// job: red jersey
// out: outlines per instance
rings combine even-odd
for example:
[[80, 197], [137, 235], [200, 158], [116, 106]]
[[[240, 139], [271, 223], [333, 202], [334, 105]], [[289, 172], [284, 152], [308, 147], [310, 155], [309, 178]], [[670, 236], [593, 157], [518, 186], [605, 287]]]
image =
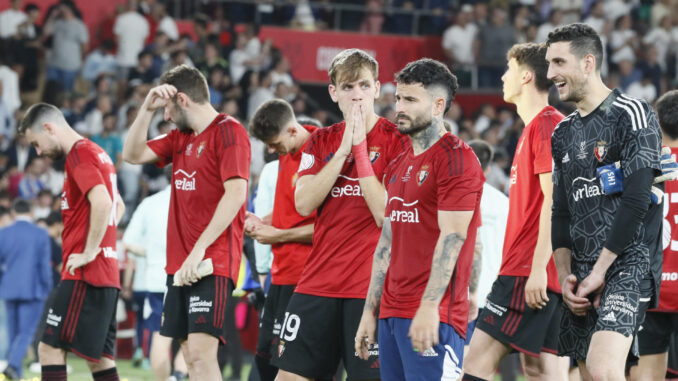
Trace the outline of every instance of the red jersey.
[[[663, 227], [663, 254], [662, 275], [660, 289], [659, 306], [652, 311], [671, 312], [675, 313], [678, 312], [678, 181], [667, 181], [665, 184], [665, 190], [663, 214], [664, 218]], [[678, 155], [678, 148], [671, 147], [672, 155]]]
[[459, 254], [451, 280], [440, 303], [439, 310], [441, 322], [451, 325], [460, 336], [465, 337], [468, 320], [468, 290], [471, 267], [473, 260], [477, 229], [480, 223], [480, 203], [483, 185], [485, 179], [478, 160], [471, 148], [456, 136], [447, 133], [429, 149], [415, 157], [411, 147], [394, 161], [386, 173], [388, 198], [385, 214], [390, 220], [392, 235], [391, 260], [386, 277], [380, 310], [380, 318], [396, 317], [410, 319], [414, 318], [429, 279], [435, 247], [440, 235], [438, 224], [438, 211], [474, 211], [465, 241]]
[[[296, 152], [280, 156], [279, 161], [279, 168], [272, 217], [272, 226], [281, 229], [289, 229], [314, 223], [316, 218], [315, 212], [306, 217], [300, 216], [296, 210], [294, 197], [298, 176], [297, 172], [301, 161], [302, 153], [307, 145], [308, 141]], [[291, 242], [277, 243], [270, 246], [274, 257], [271, 269], [272, 283], [278, 285], [294, 285], [298, 282], [305, 263], [312, 247], [311, 243]], [[318, 127], [303, 125], [306, 130], [313, 133]]]
[[[118, 192], [115, 168], [112, 161], [105, 151], [93, 142], [82, 138], [74, 144], [66, 157], [64, 184], [61, 202], [61, 206], [64, 229], [62, 233], [62, 260], [64, 264], [61, 276], [62, 280], [81, 280], [96, 287], [113, 287], [120, 288], [119, 271], [116, 247], [116, 217]], [[92, 188], [100, 184], [105, 185], [113, 204], [106, 231], [100, 245], [101, 250], [97, 255], [94, 261], [74, 271], [74, 276], [67, 271], [65, 265], [70, 255], [83, 253], [90, 227], [90, 212], [91, 208], [87, 195]]]
[[[547, 106], [526, 126], [520, 138], [511, 168], [509, 195], [509, 211], [503, 249], [502, 262], [499, 275], [518, 276], [529, 276], [531, 269], [534, 252], [538, 240], [540, 212], [544, 198], [539, 179], [539, 174], [552, 172], [551, 136], [556, 126], [564, 116], [553, 107]], [[557, 271], [552, 257], [547, 264], [548, 289], [560, 293], [560, 288]]]
[[[147, 142], [148, 146], [159, 156], [158, 167], [173, 163], [172, 187], [167, 234], [167, 261], [166, 272], [172, 276], [178, 270], [213, 217], [218, 203], [224, 194], [224, 181], [236, 177], [248, 180], [251, 155], [249, 137], [243, 126], [235, 119], [224, 114], [219, 114], [206, 129], [197, 135], [173, 130], [168, 134]], [[244, 203], [229, 226], [207, 249], [204, 258], [211, 258], [214, 270], [213, 274], [230, 278], [237, 283], [243, 244], [244, 224], [246, 207]]]
[[[340, 174], [326, 198], [318, 209], [313, 238], [313, 247], [302, 272], [296, 292], [326, 297], [349, 298], [365, 298], [370, 280], [373, 254], [381, 231], [369, 210], [360, 188], [356, 166], [350, 154], [344, 164]], [[382, 179], [386, 166], [409, 145], [409, 139], [398, 132], [396, 125], [380, 117], [375, 126], [367, 135], [367, 145], [370, 159], [374, 172], [378, 179]], [[299, 177], [317, 174], [332, 157], [340, 145], [345, 127], [345, 121], [313, 132], [303, 153], [299, 170]]]

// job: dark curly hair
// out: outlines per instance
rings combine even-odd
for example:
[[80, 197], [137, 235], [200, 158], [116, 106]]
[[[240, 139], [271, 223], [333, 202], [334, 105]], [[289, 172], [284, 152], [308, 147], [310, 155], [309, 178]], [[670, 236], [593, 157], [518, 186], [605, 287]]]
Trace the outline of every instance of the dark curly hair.
[[573, 23], [556, 28], [554, 31], [549, 33], [546, 43], [546, 47], [558, 42], [570, 42], [570, 50], [579, 60], [588, 54], [592, 54], [595, 58], [596, 62], [596, 70], [600, 70], [603, 60], [603, 50], [602, 43], [599, 36], [595, 30], [588, 25], [581, 23]]
[[662, 132], [672, 139], [678, 139], [678, 90], [673, 90], [666, 93], [659, 98], [655, 106], [657, 113], [658, 119]]
[[399, 72], [396, 74], [395, 79], [397, 83], [408, 84], [412, 84], [419, 83], [428, 90], [433, 87], [438, 87], [443, 89], [447, 92], [446, 105], [444, 113], [446, 114], [450, 107], [456, 93], [458, 86], [457, 77], [451, 73], [447, 66], [440, 62], [429, 58], [424, 58], [409, 63]]
[[535, 85], [537, 89], [542, 92], [547, 92], [553, 84], [553, 82], [547, 78], [548, 64], [545, 58], [547, 49], [545, 44], [527, 43], [514, 45], [507, 53], [507, 60], [514, 58], [518, 64], [518, 65], [526, 67], [535, 74]]

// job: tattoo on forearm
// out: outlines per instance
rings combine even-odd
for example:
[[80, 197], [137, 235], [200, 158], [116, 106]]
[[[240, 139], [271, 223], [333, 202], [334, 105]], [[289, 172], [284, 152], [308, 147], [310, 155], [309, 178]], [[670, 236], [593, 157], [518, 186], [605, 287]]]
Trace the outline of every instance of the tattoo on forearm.
[[391, 253], [391, 229], [389, 220], [385, 218], [382, 230], [382, 234], [374, 254], [371, 279], [365, 303], [365, 310], [375, 310], [379, 307], [386, 275], [390, 263]]
[[441, 245], [440, 243], [436, 246], [432, 263], [432, 267], [430, 277], [425, 290], [422, 300], [435, 302], [438, 303], [442, 298], [448, 286], [454, 271], [455, 265], [461, 249], [465, 241], [465, 238], [456, 233], [451, 233], [444, 237]]
[[478, 286], [482, 263], [482, 243], [477, 238], [474, 252], [474, 256], [472, 264], [470, 277], [469, 282], [469, 292], [473, 293], [476, 292]]

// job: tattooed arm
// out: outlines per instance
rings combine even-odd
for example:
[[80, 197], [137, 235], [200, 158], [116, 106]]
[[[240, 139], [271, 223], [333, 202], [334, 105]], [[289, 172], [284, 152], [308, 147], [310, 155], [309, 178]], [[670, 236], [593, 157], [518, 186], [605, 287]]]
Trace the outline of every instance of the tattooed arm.
[[472, 321], [476, 319], [478, 315], [478, 309], [477, 290], [479, 282], [479, 278], [481, 273], [482, 259], [482, 254], [483, 246], [481, 240], [480, 230], [477, 231], [476, 242], [474, 250], [474, 255], [469, 282], [469, 321]]
[[369, 356], [369, 344], [376, 343], [375, 337], [376, 325], [376, 316], [383, 291], [384, 283], [391, 257], [391, 246], [392, 232], [389, 218], [384, 218], [381, 235], [374, 254], [373, 259], [371, 279], [360, 323], [355, 338], [355, 349], [361, 359], [367, 360]]
[[474, 211], [438, 211], [438, 222], [440, 233], [434, 252], [430, 276], [419, 307], [412, 321], [409, 333], [415, 351], [422, 352], [438, 343], [438, 335], [440, 318], [438, 308], [451, 279], [461, 249], [466, 239], [467, 230], [473, 216]]

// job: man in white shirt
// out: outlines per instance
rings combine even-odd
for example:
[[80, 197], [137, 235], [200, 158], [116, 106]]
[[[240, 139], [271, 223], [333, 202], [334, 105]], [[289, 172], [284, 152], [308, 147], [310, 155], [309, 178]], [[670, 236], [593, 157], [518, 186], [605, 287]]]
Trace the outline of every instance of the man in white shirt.
[[21, 0], [10, 0], [10, 8], [0, 13], [0, 39], [5, 39], [16, 36], [19, 32], [18, 27], [27, 20], [27, 15], [20, 9], [21, 5]]
[[7, 110], [10, 115], [14, 115], [14, 113], [21, 105], [19, 90], [19, 75], [9, 67], [2, 64], [2, 60], [0, 57], [0, 81], [2, 84], [2, 91], [0, 92], [0, 96], [5, 104]]
[[118, 75], [120, 79], [127, 78], [128, 71], [137, 65], [138, 54], [143, 50], [144, 43], [150, 32], [148, 21], [136, 11], [136, 1], [129, 1], [127, 5], [127, 11], [117, 17], [114, 26], [114, 32], [118, 47], [117, 61], [120, 69]]
[[465, 82], [470, 85], [470, 66], [474, 65], [475, 59], [473, 49], [473, 42], [475, 39], [478, 28], [472, 21], [472, 17], [473, 7], [468, 4], [464, 4], [457, 15], [456, 22], [445, 31], [443, 35], [442, 45], [452, 67], [454, 72], [458, 77], [462, 86]]

